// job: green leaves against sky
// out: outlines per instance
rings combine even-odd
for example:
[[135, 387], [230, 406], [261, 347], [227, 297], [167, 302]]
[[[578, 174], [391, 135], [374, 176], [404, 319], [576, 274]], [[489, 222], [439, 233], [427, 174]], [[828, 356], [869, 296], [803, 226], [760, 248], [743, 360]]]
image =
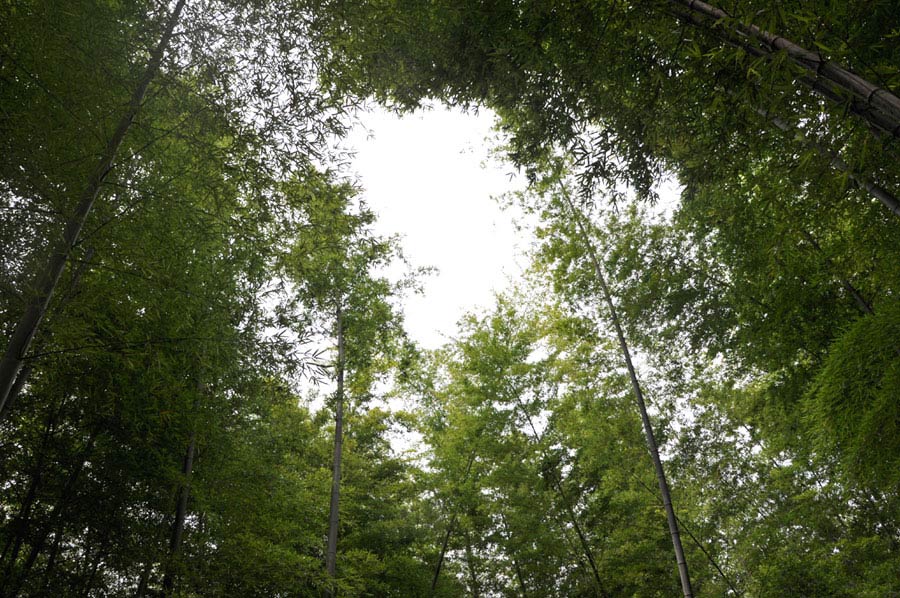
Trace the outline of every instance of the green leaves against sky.
[[[695, 596], [888, 597], [900, 590], [900, 367], [898, 193], [900, 186], [900, 22], [894, 1], [811, 3], [739, 0], [721, 6], [678, 0], [640, 2], [215, 0], [178, 2], [7, 0], [0, 3], [0, 321], [4, 342], [0, 444], [0, 596], [670, 597], [685, 593], [633, 390], [641, 386], [669, 485]], [[417, 284], [394, 238], [374, 233], [375, 215], [345, 174], [352, 159], [333, 148], [357, 109], [373, 101], [404, 112], [434, 101], [496, 112], [507, 158], [528, 174], [530, 189], [511, 198], [537, 221], [529, 274], [493, 304], [466, 317], [443, 349], [425, 352], [403, 330], [402, 303]], [[332, 479], [340, 481], [336, 574], [328, 577], [325, 561]], [[332, 478], [337, 412], [342, 412], [341, 476]], [[663, 179], [679, 183], [679, 198], [660, 196]], [[620, 351], [628, 345], [637, 373], [631, 381]]]

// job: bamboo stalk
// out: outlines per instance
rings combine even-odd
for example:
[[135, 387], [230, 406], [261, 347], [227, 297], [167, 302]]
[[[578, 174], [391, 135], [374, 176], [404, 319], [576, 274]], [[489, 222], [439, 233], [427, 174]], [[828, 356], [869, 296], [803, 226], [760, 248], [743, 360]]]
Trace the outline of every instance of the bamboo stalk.
[[344, 372], [344, 343], [342, 308], [338, 307], [336, 314], [336, 321], [338, 349], [336, 372], [337, 383], [336, 394], [335, 432], [334, 441], [332, 483], [330, 503], [329, 522], [326, 556], [326, 570], [332, 585], [327, 591], [328, 596], [335, 596], [334, 582], [336, 575], [336, 565], [339, 519], [339, 505], [343, 432]]
[[890, 91], [873, 84], [862, 77], [832, 62], [784, 37], [776, 35], [752, 24], [747, 24], [735, 19], [725, 11], [700, 0], [671, 0], [693, 12], [723, 23], [734, 22], [733, 27], [742, 33], [760, 42], [775, 51], [784, 51], [795, 64], [814, 74], [813, 82], [823, 80], [827, 81], [863, 103], [865, 107], [878, 113], [874, 115], [867, 112], [861, 114], [864, 118], [880, 128], [885, 128], [893, 137], [900, 137], [900, 99]]
[[602, 268], [579, 211], [575, 207], [566, 189], [560, 184], [561, 194], [569, 208], [580, 232], [592, 263], [606, 303], [633, 389], [639, 409], [648, 447], [655, 470], [676, 558], [684, 598], [694, 598], [688, 569], [680, 537], [678, 522], [675, 514], [665, 473], [659, 454], [657, 443], [647, 411], [642, 389], [636, 374], [626, 339]]
[[192, 431], [183, 463], [182, 473], [184, 480], [179, 490], [175, 516], [172, 527], [169, 550], [162, 586], [164, 597], [173, 595], [175, 584], [175, 563], [181, 548], [185, 521], [187, 513], [187, 504], [190, 496], [191, 480], [196, 449], [196, 433]]
[[103, 184], [113, 167], [114, 161], [125, 137], [141, 107], [149, 86], [158, 73], [163, 57], [185, 4], [187, 0], [178, 0], [156, 47], [152, 50], [147, 67], [132, 95], [125, 113], [120, 120], [101, 157], [99, 162], [90, 176], [77, 204], [75, 211], [66, 223], [62, 236], [52, 252], [45, 268], [38, 273], [34, 287], [36, 293], [28, 302], [23, 314], [17, 323], [0, 364], [0, 412], [2, 412], [21, 369], [24, 358], [34, 337], [40, 326], [69, 257]]

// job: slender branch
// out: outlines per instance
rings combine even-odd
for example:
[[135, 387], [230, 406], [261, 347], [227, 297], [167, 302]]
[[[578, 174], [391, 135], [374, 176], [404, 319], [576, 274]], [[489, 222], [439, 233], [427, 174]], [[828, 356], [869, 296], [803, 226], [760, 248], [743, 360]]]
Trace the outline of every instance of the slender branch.
[[196, 433], [192, 431], [183, 463], [182, 474], [183, 480], [178, 492], [178, 497], [175, 516], [172, 526], [169, 549], [162, 586], [163, 596], [167, 597], [173, 594], [175, 586], [175, 562], [180, 552], [187, 512], [187, 505], [191, 489], [191, 480], [196, 450]]
[[[682, 518], [677, 517], [680, 526], [698, 548], [706, 557], [709, 562], [717, 571], [734, 595], [739, 596], [743, 596], [744, 592], [738, 590], [732, 581], [705, 547], [691, 531]], [[633, 479], [644, 489], [652, 495], [659, 501], [659, 498], [651, 487], [632, 472], [630, 472]]]
[[[562, 477], [560, 472], [556, 472], [555, 467], [552, 476], [554, 487], [561, 501], [578, 538], [593, 575], [599, 595], [605, 598], [608, 594], [602, 581], [597, 564], [586, 535], [570, 502], [562, 485]], [[532, 419], [517, 395], [516, 400], [516, 406], [526, 418], [536, 443], [541, 442], [541, 436], [537, 431]], [[541, 450], [542, 457], [546, 459], [547, 455], [545, 451]]]
[[[30, 375], [32, 370], [32, 362], [23, 364], [19, 371], [8, 395], [7, 400], [0, 409], [0, 422], [10, 413], [17, 398], [22, 390]], [[78, 268], [73, 275], [72, 280], [67, 291], [55, 307], [54, 311], [58, 313], [63, 311], [66, 305], [75, 295], [82, 276], [93, 258], [94, 252], [94, 248], [88, 248], [85, 256], [79, 263]], [[39, 342], [38, 345], [43, 344]]]
[[[857, 288], [847, 279], [838, 275], [841, 285], [854, 299], [858, 308], [865, 313], [869, 315], [874, 315], [874, 310], [870, 302], [865, 299]], [[837, 274], [836, 268], [833, 260], [825, 254], [822, 248], [816, 239], [806, 229], [799, 229], [802, 235], [818, 253], [822, 255], [826, 265], [830, 268]]]

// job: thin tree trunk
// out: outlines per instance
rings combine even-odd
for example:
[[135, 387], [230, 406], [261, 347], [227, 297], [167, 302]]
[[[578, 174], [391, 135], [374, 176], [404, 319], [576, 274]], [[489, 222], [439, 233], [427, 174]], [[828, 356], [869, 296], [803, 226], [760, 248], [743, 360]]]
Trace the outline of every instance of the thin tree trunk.
[[734, 596], [740, 597], [744, 596], [744, 592], [738, 590], [728, 575], [724, 571], [715, 559], [699, 540], [684, 523], [679, 517], [679, 522], [682, 528], [687, 533], [689, 537], [694, 543], [698, 547], [728, 586]]
[[93, 448], [93, 438], [86, 448], [83, 456], [79, 464], [71, 474], [67, 481], [59, 501], [50, 514], [47, 529], [40, 533], [27, 558], [21, 575], [23, 580], [27, 576], [43, 550], [50, 532], [49, 527], [55, 521], [64, 521], [65, 512], [68, 507], [77, 482], [84, 467]]
[[[449, 542], [458, 520], [458, 513], [454, 512], [449, 525], [445, 533], [438, 559], [435, 569], [430, 588], [429, 596], [433, 596], [438, 582], [445, 556], [449, 546]], [[463, 483], [467, 482], [476, 453], [473, 450], [469, 458], [463, 479]]]
[[166, 562], [166, 569], [163, 580], [163, 596], [171, 596], [174, 589], [175, 581], [175, 566], [181, 547], [188, 502], [190, 494], [191, 478], [196, 448], [196, 433], [192, 431], [183, 463], [182, 473], [184, 478], [184, 484], [180, 487], [175, 516], [172, 527], [168, 555]]
[[0, 406], [0, 421], [3, 421], [11, 411], [15, 403], [15, 399], [20, 393], [32, 370], [31, 364], [27, 364], [22, 366], [17, 374], [14, 382], [9, 391], [7, 401]]
[[66, 481], [59, 499], [48, 516], [46, 525], [38, 534], [29, 552], [22, 569], [17, 578], [11, 585], [9, 596], [16, 596], [19, 590], [26, 580], [31, 570], [45, 547], [47, 538], [57, 521], [64, 521], [65, 512], [68, 507], [80, 476], [93, 450], [96, 437], [96, 429], [91, 434], [81, 454], [77, 465], [72, 471]]
[[[597, 564], [587, 538], [580, 525], [577, 516], [572, 507], [561, 484], [561, 474], [557, 474], [554, 467], [553, 476], [553, 485], [567, 513], [581, 545], [582, 550], [589, 563], [598, 592], [599, 596], [604, 597], [608, 595], [602, 582]], [[516, 397], [516, 406], [527, 421], [532, 431], [532, 435], [536, 443], [540, 443], [541, 438], [531, 417], [518, 397]], [[546, 453], [541, 449], [542, 458], [546, 458]]]
[[[6, 401], [0, 409], [0, 421], [3, 421], [11, 411], [19, 394], [24, 386], [32, 370], [32, 365], [29, 363], [23, 365], [19, 371], [13, 384], [10, 390]], [[68, 290], [56, 307], [57, 310], [62, 310], [67, 302], [74, 296], [82, 275], [87, 268], [94, 254], [94, 249], [90, 247], [87, 251], [84, 259], [73, 276], [70, 286]]]
[[[18, 373], [9, 393], [6, 401], [0, 409], [0, 421], [3, 421], [11, 412], [15, 404], [16, 400], [29, 377], [32, 370], [32, 364], [28, 363], [23, 365]], [[84, 259], [73, 276], [71, 284], [67, 292], [57, 306], [57, 310], [62, 310], [67, 302], [73, 297], [82, 276], [94, 254], [94, 248], [89, 248]]]
[[332, 586], [326, 591], [329, 596], [335, 596], [336, 563], [339, 519], [339, 505], [341, 474], [341, 468], [343, 433], [344, 376], [344, 349], [343, 318], [340, 306], [336, 312], [336, 320], [338, 351], [336, 370], [335, 423], [332, 482], [330, 504], [328, 537], [326, 555], [326, 570]]
[[[681, 528], [693, 542], [696, 547], [704, 554], [711, 565], [716, 569], [720, 576], [728, 586], [734, 596], [743, 596], [743, 592], [737, 589], [733, 582], [710, 553], [690, 530], [690, 529], [679, 516], [677, 519]], [[657, 499], [659, 499], [652, 487], [648, 485], [636, 475], [632, 472], [632, 476], [638, 484]]]
[[438, 560], [436, 564], [430, 588], [429, 596], [433, 596], [437, 585], [442, 567], [449, 544], [449, 542], [456, 525], [458, 517], [457, 513], [454, 513], [447, 529], [444, 535]]
[[[527, 598], [528, 596], [527, 588], [522, 570], [518, 560], [515, 556], [511, 554], [510, 557], [513, 562], [514, 571], [522, 593], [522, 598]], [[501, 513], [500, 515], [503, 526], [507, 536], [507, 538], [512, 539], [512, 534], [511, 529], [505, 516]]]
[[[104, 559], [108, 557], [111, 540], [111, 528], [106, 528], [101, 533], [99, 544], [90, 561], [90, 571], [85, 580], [81, 590], [81, 595], [87, 598], [91, 595], [99, 572]], [[82, 575], [83, 579], [86, 576]]]
[[841, 285], [853, 298], [858, 308], [865, 313], [869, 315], [874, 315], [874, 310], [871, 304], [863, 297], [861, 293], [850, 281], [843, 277], [838, 273], [834, 263], [824, 252], [815, 238], [806, 229], [800, 229], [801, 234], [818, 253], [822, 254], [825, 263], [834, 273], [838, 275]]
[[522, 594], [522, 598], [528, 598], [528, 593], [527, 588], [522, 570], [518, 561], [515, 557], [512, 557], [515, 573], [520, 585], [520, 587]]
[[84, 585], [84, 589], [81, 596], [89, 597], [93, 588], [102, 561], [105, 556], [105, 552], [98, 551], [95, 555], [90, 567], [90, 572]]
[[[815, 238], [806, 229], [799, 229], [801, 233], [814, 249], [822, 255], [826, 265], [837, 275], [842, 288], [851, 295], [857, 307], [865, 314], [870, 316], [875, 314], [873, 306], [851, 282], [838, 273], [838, 269], [834, 263], [825, 253]], [[900, 344], [895, 343], [892, 348], [896, 354], [900, 357]]]
[[561, 499], [581, 545], [582, 550], [590, 565], [597, 588], [600, 596], [606, 597], [607, 594], [602, 582], [596, 562], [586, 536], [579, 523], [576, 515], [563, 490], [559, 476], [555, 476], [554, 480], [554, 484]]
[[472, 550], [470, 533], [466, 529], [466, 543], [465, 548], [467, 567], [469, 574], [472, 598], [480, 598], [481, 595], [480, 584], [478, 577], [474, 560], [474, 554]]
[[887, 130], [895, 137], [900, 137], [900, 99], [888, 90], [879, 87], [836, 64], [826, 60], [819, 54], [806, 49], [787, 39], [764, 30], [755, 25], [743, 23], [734, 19], [725, 11], [700, 0], [671, 0], [685, 7], [690, 11], [712, 19], [719, 23], [735, 23], [731, 26], [741, 33], [756, 40], [775, 51], [784, 51], [794, 63], [812, 73], [814, 82], [826, 81], [847, 96], [852, 97], [863, 103], [867, 110], [862, 116], [872, 124]]
[[127, 109], [118, 124], [88, 182], [81, 195], [74, 213], [67, 222], [61, 240], [56, 243], [46, 266], [37, 276], [34, 286], [35, 295], [30, 299], [21, 318], [17, 323], [0, 364], [0, 414], [2, 412], [22, 367], [24, 358], [46, 312], [72, 249], [76, 242], [104, 182], [112, 168], [115, 158], [126, 135], [140, 109], [148, 88], [160, 69], [163, 57], [185, 4], [186, 0], [178, 0], [156, 47], [152, 50], [147, 67], [132, 95]]
[[2, 554], [2, 560], [5, 560], [9, 553], [9, 559], [5, 566], [4, 577], [9, 578], [17, 560], [30, 523], [30, 515], [32, 506], [36, 497], [37, 489], [40, 483], [40, 473], [36, 472], [32, 479], [27, 493], [18, 513], [7, 529], [14, 533], [8, 538]]
[[135, 595], [136, 598], [144, 598], [149, 584], [149, 579], [153, 564], [152, 560], [148, 560], [145, 565], [141, 573]]
[[647, 411], [642, 389], [632, 362], [629, 349], [603, 271], [587, 230], [583, 222], [581, 213], [577, 210], [564, 186], [560, 184], [561, 193], [570, 210], [582, 237], [600, 285], [629, 375], [639, 409], [648, 447], [656, 473], [671, 536], [679, 572], [684, 598], [692, 598], [693, 594], [687, 565], [680, 537], [678, 523], [672, 503], [668, 485], [650, 420]]
[[9, 536], [0, 557], [0, 562], [4, 562], [10, 553], [9, 561], [6, 566], [4, 576], [8, 578], [20, 551], [30, 523], [31, 510], [37, 496], [37, 492], [41, 484], [45, 458], [50, 438], [52, 436], [54, 423], [59, 414], [54, 407], [48, 415], [41, 441], [37, 461], [33, 469], [27, 492], [21, 504], [18, 512], [8, 527], [14, 533]]
[[61, 524], [56, 530], [53, 543], [47, 563], [44, 569], [43, 578], [42, 590], [44, 594], [47, 594], [53, 572], [57, 563], [60, 545], [63, 534], [63, 529], [64, 525]]
[[[564, 541], [573, 555], [577, 557], [581, 553], [587, 559], [587, 552], [584, 551], [583, 545], [580, 551], [570, 536], [562, 518], [555, 511], [552, 515], [556, 523], [559, 527], [560, 533]], [[597, 596], [604, 598], [608, 597], [602, 585], [599, 581], [599, 576], [592, 568], [592, 575], [586, 571], [580, 570], [587, 580], [587, 583], [594, 583], [597, 587]], [[580, 557], [578, 557], [579, 564], [584, 564]], [[591, 566], [590, 559], [587, 564]]]

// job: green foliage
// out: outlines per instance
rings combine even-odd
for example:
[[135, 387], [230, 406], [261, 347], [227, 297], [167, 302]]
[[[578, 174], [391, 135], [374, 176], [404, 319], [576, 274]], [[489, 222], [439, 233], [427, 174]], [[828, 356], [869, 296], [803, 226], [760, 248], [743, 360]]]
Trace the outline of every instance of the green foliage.
[[[191, 2], [102, 189], [26, 362], [30, 376], [0, 425], [0, 596], [158, 595], [169, 572], [180, 596], [320, 596], [331, 585], [322, 566], [332, 459], [330, 409], [310, 412], [292, 387], [302, 375], [326, 376], [338, 309], [347, 346], [348, 402], [337, 587], [341, 596], [672, 596], [679, 591], [668, 536], [628, 385], [596, 297], [601, 290], [556, 185], [576, 181], [628, 336], [649, 392], [698, 595], [884, 597], [896, 594], [900, 511], [898, 242], [896, 223], [871, 193], [871, 183], [893, 193], [900, 187], [896, 136], [870, 131], [874, 111], [789, 58], [738, 30], [751, 23], [795, 42], [891, 91], [900, 84], [897, 10], [892, 1], [821, 4], [740, 0], [715, 24], [680, 2], [352, 2]], [[541, 219], [531, 285], [461, 323], [457, 339], [435, 354], [418, 351], [404, 336], [398, 301], [415, 280], [391, 281], [386, 273], [401, 260], [396, 239], [373, 234], [375, 218], [354, 187], [329, 170], [331, 135], [344, 130], [343, 110], [366, 96], [407, 111], [429, 99], [496, 110], [512, 161], [529, 172], [534, 188], [519, 198]], [[0, 3], [0, 246], [0, 326], [8, 334], [33, 290], [30, 286], [135, 89], [167, 17], [167, 3], [76, 0], [65, 5], [14, 0]], [[390, 443], [399, 427], [421, 433], [423, 453], [398, 454]], [[659, 181], [666, 174], [684, 188], [679, 203], [653, 205]], [[178, 499], [190, 487], [182, 545], [169, 543]], [[411, 402], [413, 414], [389, 413], [381, 399], [402, 395]], [[448, 545], [435, 593], [430, 588], [446, 537]], [[196, 449], [192, 472], [182, 464], [189, 443]]]
[[362, 398], [369, 392], [375, 379], [398, 358], [402, 342], [402, 320], [397, 309], [397, 300], [412, 279], [393, 282], [380, 272], [402, 257], [396, 237], [377, 237], [370, 228], [376, 217], [357, 196], [357, 190], [348, 183], [335, 181], [333, 174], [310, 171], [286, 184], [283, 193], [296, 210], [295, 237], [290, 252], [281, 257], [282, 268], [295, 286], [295, 297], [289, 308], [304, 314], [291, 316], [312, 325], [330, 336], [336, 336], [335, 319], [340, 310], [343, 330], [350, 393]]
[[885, 488], [896, 487], [900, 480], [897, 474], [900, 431], [900, 403], [897, 398], [900, 387], [900, 351], [896, 342], [900, 331], [900, 310], [896, 304], [886, 303], [875, 314], [857, 319], [834, 343], [809, 392], [807, 404], [810, 421], [819, 436], [820, 443], [827, 449], [837, 449], [849, 469], [864, 480]]
[[[305, 233], [294, 226], [319, 204], [348, 191], [305, 165], [320, 152], [324, 136], [341, 128], [334, 107], [311, 85], [310, 66], [281, 41], [303, 30], [293, 5], [219, 3], [209, 12], [189, 4], [181, 27], [90, 216], [50, 312], [28, 358], [30, 377], [2, 426], [4, 498], [0, 501], [3, 595], [158, 594], [162, 578], [171, 571], [181, 595], [318, 595], [322, 588], [321, 539], [329, 454], [323, 421], [297, 409], [298, 398], [283, 388], [293, 370], [285, 366], [289, 346], [269, 306], [280, 254]], [[4, 165], [2, 169], [2, 240], [16, 251], [3, 259], [0, 298], [4, 330], [9, 330], [29, 293], [32, 278], [126, 105], [166, 14], [155, 5], [84, 2], [65, 9], [33, 3], [3, 4], [2, 91]], [[416, 563], [417, 555], [407, 538], [390, 547], [372, 547], [365, 559], [388, 563], [350, 575], [360, 593], [418, 583], [413, 575], [399, 581], [396, 562]], [[353, 333], [388, 348], [398, 328], [391, 303], [374, 300], [386, 284], [374, 279], [367, 289], [357, 288], [350, 303], [368, 305]], [[184, 541], [176, 553], [169, 542], [177, 497], [190, 485]], [[391, 365], [386, 350], [367, 353], [361, 346], [352, 361], [358, 371], [385, 371]], [[337, 271], [323, 253], [301, 280], [319, 286]], [[393, 467], [397, 479], [406, 480], [407, 467], [383, 450], [363, 465]], [[182, 462], [190, 438], [196, 445], [193, 471], [184, 472]], [[399, 494], [386, 483], [364, 481], [377, 496]], [[299, 324], [291, 341], [302, 343], [316, 330]], [[289, 198], [291, 185], [313, 190], [304, 198]], [[371, 248], [374, 255], [388, 252], [388, 242]], [[288, 169], [302, 173], [287, 183], [282, 180]], [[408, 519], [398, 505], [396, 521]]]
[[654, 497], [654, 480], [625, 381], [615, 370], [617, 355], [598, 342], [592, 323], [520, 293], [513, 298], [501, 298], [491, 313], [462, 321], [460, 338], [437, 355], [432, 389], [423, 418], [425, 438], [430, 448], [436, 491], [456, 556], [450, 562], [460, 568], [469, 590], [502, 595], [595, 595], [602, 591], [611, 595], [662, 596], [678, 590], [670, 560], [648, 557], [670, 551], [664, 516]]
[[[557, 145], [573, 155], [586, 190], [599, 182], [611, 187], [627, 182], [642, 196], [654, 196], [653, 184], [665, 170], [676, 171], [687, 185], [721, 181], [720, 168], [741, 168], [747, 153], [762, 147], [768, 155], [792, 156], [804, 153], [804, 144], [784, 135], [759, 135], [768, 128], [766, 116], [780, 118], [828, 146], [866, 164], [862, 171], [897, 188], [896, 144], [887, 137], [873, 138], [861, 120], [843, 118], [847, 107], [838, 91], [839, 102], [825, 102], [802, 81], [807, 74], [784, 55], [734, 32], [743, 23], [757, 24], [850, 68], [890, 90], [892, 84], [879, 72], [894, 73], [898, 52], [881, 41], [897, 26], [889, 1], [812, 10], [808, 7], [745, 1], [727, 7], [734, 18], [723, 22], [699, 18], [679, 2], [661, 0], [637, 6], [612, 1], [592, 3], [483, 3], [461, 0], [456, 2], [350, 3], [339, 14], [322, 8], [316, 33], [328, 44], [326, 80], [340, 91], [374, 96], [408, 109], [431, 97], [455, 104], [487, 104], [502, 116], [502, 128], [512, 134], [511, 158], [530, 170]], [[810, 183], [817, 178], [808, 168], [803, 174]], [[814, 159], [825, 170], [828, 160]]]

